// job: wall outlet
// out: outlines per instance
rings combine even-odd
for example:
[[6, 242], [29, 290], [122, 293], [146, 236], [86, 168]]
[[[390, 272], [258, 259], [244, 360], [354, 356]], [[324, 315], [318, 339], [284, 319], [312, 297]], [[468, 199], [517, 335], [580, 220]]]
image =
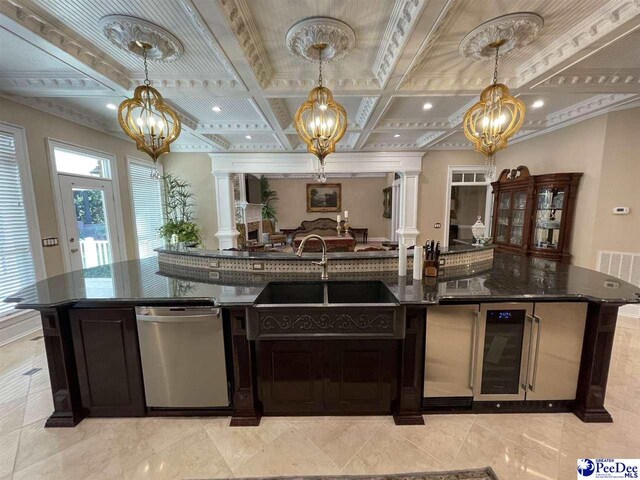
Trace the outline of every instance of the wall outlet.
[[439, 223], [435, 223], [434, 226], [434, 228], [438, 229], [441, 228], [441, 223], [437, 222]]

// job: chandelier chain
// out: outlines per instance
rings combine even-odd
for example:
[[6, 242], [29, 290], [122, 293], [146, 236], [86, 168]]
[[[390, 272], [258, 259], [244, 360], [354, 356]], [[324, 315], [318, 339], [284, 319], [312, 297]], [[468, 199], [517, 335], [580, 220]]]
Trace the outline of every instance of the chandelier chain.
[[147, 54], [147, 48], [145, 45], [143, 48], [143, 53], [144, 71], [145, 77], [144, 84], [147, 86], [151, 85], [150, 84], [149, 75], [148, 75]]
[[498, 72], [498, 67], [499, 51], [499, 47], [500, 49], [499, 45], [496, 49], [495, 61], [494, 70], [493, 83], [494, 85], [497, 84]]
[[323, 86], [322, 67], [322, 49], [318, 48], [319, 64], [319, 86], [321, 87]]

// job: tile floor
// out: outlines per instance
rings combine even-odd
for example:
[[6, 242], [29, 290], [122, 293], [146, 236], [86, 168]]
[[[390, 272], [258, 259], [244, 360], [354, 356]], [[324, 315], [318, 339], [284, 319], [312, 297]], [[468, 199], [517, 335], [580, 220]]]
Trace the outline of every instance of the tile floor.
[[[446, 470], [491, 465], [502, 480], [533, 479], [576, 479], [576, 458], [590, 457], [640, 458], [640, 319], [621, 318], [617, 332], [606, 405], [615, 418], [614, 424], [584, 424], [571, 414], [521, 415], [457, 415], [425, 416], [426, 426], [395, 427], [390, 417], [264, 418], [259, 428], [229, 428], [229, 418], [206, 418], [86, 419], [74, 429], [43, 429], [43, 423], [53, 409], [42, 339], [24, 339], [0, 348], [0, 480], [62, 479], [66, 480], [131, 479], [183, 479], [308, 474], [356, 474]], [[22, 375], [33, 367], [43, 369], [30, 376]]]

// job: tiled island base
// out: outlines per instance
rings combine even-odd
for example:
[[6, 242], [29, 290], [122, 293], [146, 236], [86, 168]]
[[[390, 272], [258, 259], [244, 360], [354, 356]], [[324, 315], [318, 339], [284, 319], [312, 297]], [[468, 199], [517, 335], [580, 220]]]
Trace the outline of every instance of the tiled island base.
[[[640, 412], [637, 408], [640, 386], [640, 321], [619, 317], [607, 391], [606, 407], [615, 420], [613, 424], [583, 423], [574, 414], [425, 415], [425, 426], [394, 426], [392, 417], [264, 417], [259, 427], [229, 428], [229, 418], [178, 418], [86, 419], [73, 429], [44, 429], [44, 423], [53, 410], [43, 340], [27, 338], [0, 348], [0, 480], [48, 479], [113, 479], [218, 478], [285, 475], [360, 474], [448, 470], [492, 466], [501, 480], [534, 479], [576, 479], [576, 459], [600, 457], [633, 458], [639, 455]], [[23, 374], [33, 368], [42, 368], [30, 376]]]

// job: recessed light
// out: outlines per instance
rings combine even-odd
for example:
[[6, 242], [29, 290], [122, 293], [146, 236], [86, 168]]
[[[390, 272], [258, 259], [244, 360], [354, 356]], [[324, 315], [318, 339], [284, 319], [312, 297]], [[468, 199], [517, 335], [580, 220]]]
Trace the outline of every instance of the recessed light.
[[212, 110], [217, 113], [221, 112], [221, 107], [217, 106], [213, 106], [215, 107], [212, 107]]
[[117, 106], [116, 105], [112, 103], [108, 103], [107, 105], [106, 103], [106, 107], [111, 110], [116, 110], [117, 108]]
[[396, 138], [400, 137], [400, 134], [394, 134], [394, 138]]
[[545, 105], [543, 100], [537, 100], [532, 104], [532, 108], [540, 108]]
[[251, 135], [246, 135], [245, 138], [249, 140], [253, 139], [252, 138]]
[[433, 106], [431, 103], [428, 102], [423, 105], [423, 110], [429, 110], [434, 107]]

